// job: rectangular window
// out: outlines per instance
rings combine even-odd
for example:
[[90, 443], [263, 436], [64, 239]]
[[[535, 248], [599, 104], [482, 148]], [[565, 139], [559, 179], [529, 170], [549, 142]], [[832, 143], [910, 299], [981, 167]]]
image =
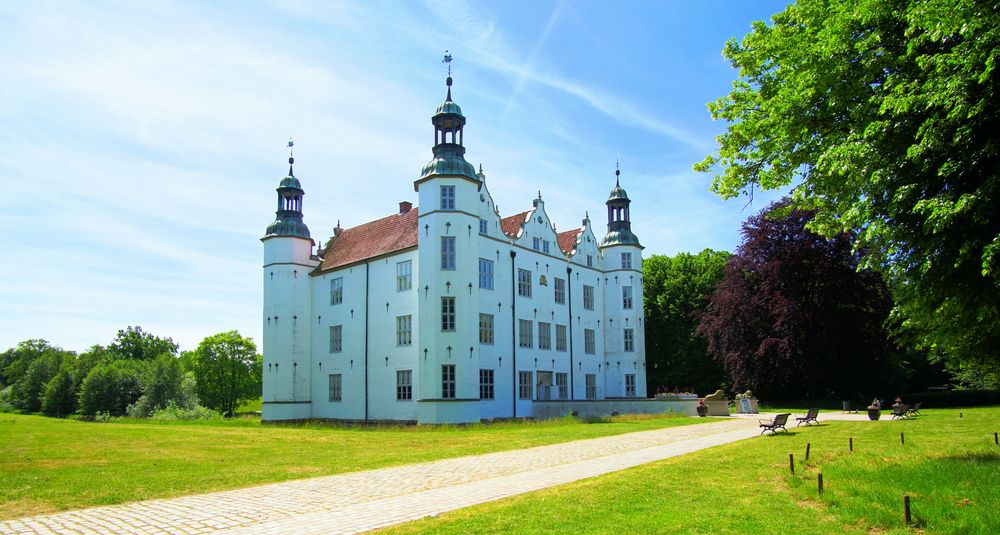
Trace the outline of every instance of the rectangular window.
[[455, 369], [455, 365], [450, 364], [448, 365], [442, 365], [442, 399], [454, 399], [456, 396]]
[[441, 331], [455, 331], [456, 312], [455, 303], [455, 297], [441, 297]]
[[586, 394], [586, 399], [597, 399], [596, 374], [586, 374], [585, 376]]
[[538, 237], [534, 237], [533, 240], [533, 249], [537, 251], [541, 251], [541, 244], [542, 240]]
[[621, 252], [621, 263], [622, 269], [632, 269], [632, 253], [628, 252]]
[[494, 316], [491, 314], [486, 314], [480, 313], [479, 318], [479, 340], [481, 344], [494, 345]]
[[397, 385], [396, 400], [412, 400], [412, 370], [397, 370]]
[[636, 397], [636, 379], [635, 374], [625, 374], [625, 383], [626, 397], [631, 398]]
[[479, 223], [479, 233], [482, 234], [487, 234], [488, 232], [488, 224], [486, 220], [480, 218]]
[[494, 290], [494, 262], [491, 260], [480, 258], [479, 261], [479, 287], [483, 289]]
[[337, 305], [343, 303], [343, 278], [335, 278], [330, 281], [330, 305]]
[[542, 252], [545, 253], [549, 253], [550, 248], [549, 250], [550, 242], [547, 240], [543, 240], [542, 243]]
[[441, 270], [456, 270], [456, 244], [455, 237], [451, 236], [443, 236], [441, 239]]
[[568, 399], [568, 373], [555, 373], [555, 382], [557, 387], [558, 395], [558, 399]]
[[587, 255], [586, 258], [586, 262], [588, 267], [593, 267], [593, 256], [591, 255]]
[[539, 349], [550, 350], [551, 348], [551, 324], [544, 322], [538, 322], [538, 345]]
[[622, 286], [622, 293], [623, 299], [622, 301], [624, 310], [631, 310], [633, 307], [633, 286]]
[[397, 329], [397, 346], [408, 346], [412, 344], [412, 315], [406, 315], [396, 317], [397, 323], [396, 327]]
[[518, 269], [518, 295], [531, 298], [532, 294], [532, 275], [531, 271], [523, 269]]
[[397, 263], [397, 292], [410, 290], [412, 286], [412, 261], [409, 260]]
[[525, 348], [529, 348], [533, 347], [533, 326], [532, 321], [520, 319], [519, 322], [519, 347]]
[[626, 328], [624, 331], [624, 352], [634, 352], [635, 350], [634, 329], [630, 328]]
[[342, 350], [342, 325], [329, 326], [329, 353], [340, 353]]
[[334, 402], [340, 402], [342, 399], [342, 374], [329, 374], [329, 401]]
[[440, 186], [440, 210], [455, 210], [455, 186]]
[[532, 371], [519, 371], [519, 399], [526, 400], [531, 400], [533, 396]]
[[567, 349], [567, 326], [558, 324], [555, 326], [556, 338], [556, 350], [565, 352]]
[[480, 399], [489, 400], [494, 399], [494, 369], [480, 369]]
[[596, 350], [595, 331], [591, 329], [584, 329], [585, 354], [595, 354]]
[[583, 303], [584, 309], [589, 310], [594, 310], [594, 286], [583, 285]]
[[554, 278], [554, 290], [555, 302], [558, 304], [565, 304], [566, 300], [566, 291], [565, 280], [560, 278]]

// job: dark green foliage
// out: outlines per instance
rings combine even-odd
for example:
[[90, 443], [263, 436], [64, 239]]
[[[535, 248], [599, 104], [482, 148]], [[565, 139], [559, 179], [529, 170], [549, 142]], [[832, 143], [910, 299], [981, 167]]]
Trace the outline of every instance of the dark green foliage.
[[124, 330], [119, 330], [114, 342], [108, 346], [107, 351], [110, 358], [128, 360], [151, 361], [164, 354], [176, 355], [178, 347], [170, 338], [163, 339], [143, 331], [141, 327], [131, 326]]
[[730, 94], [709, 105], [713, 117], [729, 121], [728, 129], [719, 139], [719, 152], [695, 166], [703, 172], [719, 167], [712, 188], [726, 198], [757, 188], [772, 189], [794, 184], [796, 206], [818, 210], [811, 227], [829, 237], [847, 229], [857, 230], [857, 245], [864, 254], [865, 265], [880, 269], [895, 295], [894, 326], [917, 345], [947, 359], [954, 372], [982, 385], [1000, 381], [1000, 102], [996, 53], [1000, 48], [1000, 3], [980, 0], [800, 0], [773, 17], [770, 26], [759, 21], [742, 41], [727, 42], [723, 53], [741, 73]]
[[185, 374], [178, 359], [173, 356], [165, 354], [144, 366], [146, 370], [142, 378], [142, 395], [129, 412], [129, 416], [140, 417], [148, 417], [172, 403], [175, 408], [184, 409], [190, 409], [196, 404], [197, 400], [192, 387], [185, 388]]
[[142, 394], [142, 381], [145, 370], [141, 362], [130, 360], [114, 360], [102, 363], [93, 368], [83, 381], [80, 389], [78, 403], [80, 412], [84, 415], [93, 417], [98, 413], [107, 413], [114, 417], [124, 415], [128, 406], [136, 402]]
[[261, 357], [257, 354], [255, 345], [250, 338], [244, 338], [235, 330], [207, 337], [199, 345], [195, 352], [194, 365], [198, 396], [204, 406], [217, 410], [225, 415], [231, 415], [240, 403], [258, 398], [261, 394], [262, 382]]
[[46, 386], [41, 407], [42, 412], [49, 416], [61, 417], [74, 413], [76, 409], [76, 397], [73, 388], [73, 376], [65, 365], [62, 370], [51, 379]]
[[787, 209], [787, 202], [772, 206], [747, 221], [743, 228], [744, 240], [726, 266], [725, 275], [710, 298], [697, 331], [708, 339], [708, 353], [723, 365], [736, 391], [751, 390], [762, 399], [825, 398], [850, 399], [897, 383], [897, 358], [883, 327], [891, 306], [887, 289], [878, 273], [858, 269], [858, 258], [852, 251], [850, 235], [842, 234], [826, 239], [806, 229], [813, 212]]
[[[996, 405], [1000, 404], [1000, 390], [953, 390], [949, 391], [939, 391], [904, 393], [900, 396], [908, 404], [919, 402], [923, 403], [921, 410], [932, 409], [942, 407], [970, 407]], [[894, 399], [887, 396], [884, 399]]]
[[37, 412], [41, 410], [47, 384], [59, 371], [64, 359], [73, 355], [56, 348], [49, 348], [31, 360], [24, 373], [19, 376], [12, 386], [11, 393], [11, 401], [14, 406], [21, 410], [29, 412]]
[[714, 391], [725, 383], [725, 374], [721, 366], [707, 355], [707, 341], [695, 335], [698, 319], [717, 283], [721, 280], [729, 253], [706, 249], [697, 254], [680, 253], [673, 257], [655, 255], [643, 261], [643, 289], [645, 313], [645, 336], [647, 347], [647, 379], [650, 393], [663, 388], [670, 390], [691, 388], [700, 393]]

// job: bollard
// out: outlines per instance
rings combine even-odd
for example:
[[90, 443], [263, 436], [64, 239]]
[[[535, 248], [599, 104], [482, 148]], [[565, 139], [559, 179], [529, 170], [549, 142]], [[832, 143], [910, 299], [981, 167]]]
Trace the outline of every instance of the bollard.
[[912, 525], [911, 513], [910, 500], [910, 496], [904, 495], [903, 499], [904, 503], [904, 521], [907, 527]]
[[791, 475], [795, 473], [794, 462], [794, 457], [792, 453], [789, 453], [789, 463]]
[[850, 437], [849, 440], [849, 451], [853, 452], [853, 437]]
[[903, 431], [902, 433], [901, 431], [900, 436], [901, 445], [905, 445], [905, 440]]
[[1000, 441], [998, 441], [998, 433], [996, 432], [995, 431], [994, 436], [995, 445], [1000, 445]]
[[805, 455], [805, 460], [807, 460], [809, 459], [811, 443], [807, 443]]
[[964, 413], [960, 412], [960, 418], [963, 418], [963, 414]]
[[818, 487], [818, 493], [821, 494], [823, 493], [823, 478], [822, 473], [818, 473], [818, 479], [817, 477]]

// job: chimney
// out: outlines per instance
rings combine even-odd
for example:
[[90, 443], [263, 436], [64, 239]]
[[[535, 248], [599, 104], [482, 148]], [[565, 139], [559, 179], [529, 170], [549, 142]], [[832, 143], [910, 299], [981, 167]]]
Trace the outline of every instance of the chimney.
[[410, 212], [413, 206], [411, 202], [405, 201], [400, 201], [399, 204], [399, 214], [405, 214]]

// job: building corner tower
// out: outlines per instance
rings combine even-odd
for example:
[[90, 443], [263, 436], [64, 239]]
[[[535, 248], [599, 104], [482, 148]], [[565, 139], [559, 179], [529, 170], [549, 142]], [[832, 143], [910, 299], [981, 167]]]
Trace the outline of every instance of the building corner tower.
[[604, 257], [606, 282], [604, 286], [606, 307], [605, 366], [607, 370], [605, 389], [605, 397], [646, 397], [646, 371], [643, 311], [642, 246], [631, 230], [630, 215], [630, 200], [620, 184], [620, 171], [616, 166], [616, 183], [606, 202], [608, 210], [608, 231], [599, 246]]
[[311, 417], [310, 369], [311, 355], [310, 344], [311, 308], [310, 273], [319, 263], [319, 258], [313, 255], [313, 243], [309, 230], [303, 221], [302, 202], [304, 191], [293, 172], [294, 158], [289, 156], [289, 173], [276, 188], [278, 203], [275, 220], [267, 227], [263, 241], [263, 389], [262, 420], [297, 420]]

